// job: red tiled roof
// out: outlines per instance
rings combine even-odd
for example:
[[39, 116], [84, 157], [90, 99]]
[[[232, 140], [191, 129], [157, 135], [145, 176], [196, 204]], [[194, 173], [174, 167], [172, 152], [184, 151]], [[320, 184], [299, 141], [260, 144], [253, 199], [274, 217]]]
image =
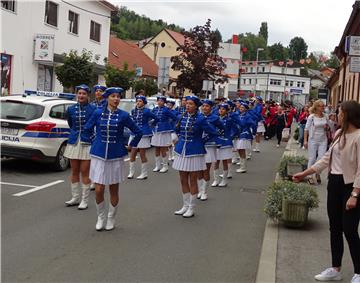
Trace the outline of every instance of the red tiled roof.
[[168, 34], [180, 45], [183, 45], [185, 40], [185, 39], [184, 35], [178, 32], [173, 31], [168, 29], [165, 29]]
[[117, 11], [118, 9], [118, 8], [109, 2], [104, 0], [100, 0], [97, 2], [99, 2], [105, 6], [112, 11]]
[[158, 74], [158, 67], [138, 46], [134, 43], [125, 41], [115, 37], [110, 37], [108, 61], [110, 65], [114, 66], [122, 70], [125, 62], [129, 65], [129, 70], [135, 70], [136, 67], [143, 67], [143, 76], [145, 76], [157, 78]]

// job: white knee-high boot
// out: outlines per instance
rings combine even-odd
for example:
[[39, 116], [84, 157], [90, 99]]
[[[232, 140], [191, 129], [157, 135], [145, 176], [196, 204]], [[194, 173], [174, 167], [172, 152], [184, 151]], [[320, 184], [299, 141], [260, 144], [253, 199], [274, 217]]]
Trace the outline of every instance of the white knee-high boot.
[[204, 179], [198, 179], [197, 182], [198, 187], [198, 191], [197, 198], [200, 199], [203, 192], [203, 185]]
[[96, 230], [99, 231], [103, 230], [105, 225], [106, 218], [105, 211], [105, 203], [104, 201], [98, 204], [95, 202], [96, 203], [97, 213], [97, 217]]
[[207, 200], [208, 198], [207, 192], [208, 188], [208, 186], [209, 182], [204, 180], [203, 183], [202, 194], [200, 200], [203, 201]]
[[195, 214], [195, 203], [197, 196], [195, 193], [194, 195], [190, 195], [190, 199], [189, 206], [187, 210], [183, 215], [184, 218], [189, 218], [194, 216]]
[[133, 162], [130, 162], [129, 165], [129, 174], [127, 178], [129, 179], [133, 179], [135, 172], [135, 164], [137, 163]]
[[188, 210], [190, 199], [190, 193], [186, 193], [184, 194], [183, 192], [183, 205], [181, 209], [174, 212], [175, 215], [182, 215]]
[[167, 156], [166, 156], [162, 158], [162, 167], [159, 172], [162, 173], [166, 173], [168, 170], [168, 160]]
[[141, 166], [141, 174], [136, 178], [140, 180], [147, 179], [148, 175], [147, 167], [147, 163], [142, 163]]
[[81, 184], [82, 192], [82, 199], [80, 205], [78, 207], [79, 210], [83, 210], [88, 208], [88, 203], [90, 192], [90, 184]]
[[155, 169], [154, 167], [153, 172], [159, 172], [161, 168], [161, 157], [159, 156], [155, 156]]
[[214, 180], [211, 186], [213, 187], [217, 187], [220, 183], [219, 169], [215, 169], [214, 172]]
[[107, 221], [106, 225], [105, 230], [113, 230], [115, 226], [115, 218], [117, 211], [117, 209], [118, 205], [114, 206], [113, 207], [110, 201], [109, 206], [109, 208]]
[[219, 185], [217, 186], [222, 187], [226, 187], [227, 185], [227, 176], [228, 172], [229, 171], [225, 170], [223, 172], [223, 177]]
[[79, 182], [75, 183], [71, 183], [71, 190], [72, 198], [70, 200], [65, 202], [66, 206], [74, 206], [79, 204], [80, 200], [80, 191]]
[[246, 160], [245, 158], [241, 158], [240, 161], [240, 165], [239, 169], [236, 170], [237, 173], [245, 173], [247, 171], [246, 164]]

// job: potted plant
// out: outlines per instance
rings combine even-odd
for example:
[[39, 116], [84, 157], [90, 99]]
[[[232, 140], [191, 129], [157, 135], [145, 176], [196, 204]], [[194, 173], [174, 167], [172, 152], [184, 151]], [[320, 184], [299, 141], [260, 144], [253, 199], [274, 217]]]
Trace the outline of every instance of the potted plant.
[[306, 169], [308, 161], [304, 156], [295, 156], [285, 155], [281, 158], [280, 163], [278, 169], [279, 174], [281, 178], [285, 179], [286, 178], [291, 178], [293, 175]]
[[319, 203], [319, 199], [316, 191], [313, 187], [303, 183], [295, 183], [288, 181], [279, 181], [272, 184], [268, 190], [266, 195], [264, 211], [271, 219], [280, 220], [288, 227], [301, 227], [306, 224], [308, 217], [309, 210], [317, 208]]

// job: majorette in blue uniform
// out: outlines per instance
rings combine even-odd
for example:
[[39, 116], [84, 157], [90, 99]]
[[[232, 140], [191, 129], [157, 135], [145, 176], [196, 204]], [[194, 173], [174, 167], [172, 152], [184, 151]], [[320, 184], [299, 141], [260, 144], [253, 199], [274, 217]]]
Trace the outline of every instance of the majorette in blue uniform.
[[[199, 171], [206, 169], [205, 156], [206, 153], [205, 146], [206, 141], [211, 139], [217, 135], [215, 128], [207, 122], [206, 118], [197, 109], [201, 104], [200, 99], [195, 96], [187, 96], [186, 99], [194, 102], [195, 106], [194, 111], [186, 112], [178, 121], [175, 129], [178, 136], [178, 141], [175, 146], [175, 159], [173, 165], [173, 169], [180, 171], [180, 176], [185, 173], [187, 173], [187, 182], [189, 183], [193, 176], [197, 176]], [[189, 186], [183, 186], [182, 190], [183, 192], [183, 207], [174, 213], [177, 215], [183, 215], [183, 217], [190, 217], [194, 216], [194, 210], [195, 200], [198, 192], [197, 188], [193, 191], [193, 186], [187, 185]], [[191, 193], [185, 191], [189, 188], [191, 189]], [[204, 140], [204, 132], [208, 133], [207, 134]]]
[[[217, 147], [220, 145], [217, 137], [213, 136], [210, 138], [207, 133], [204, 133], [203, 137], [208, 141], [205, 144], [206, 153], [205, 160], [207, 166], [202, 175], [203, 178], [200, 177], [198, 180], [199, 194], [198, 192], [197, 198], [203, 201], [207, 200], [208, 196], [207, 194], [210, 177], [209, 172], [210, 174], [211, 164], [217, 161]], [[219, 131], [224, 130], [224, 124], [220, 120], [219, 116], [212, 113], [212, 107], [214, 106], [214, 102], [208, 99], [204, 99], [202, 102], [202, 106], [203, 114], [209, 124], [216, 128]], [[210, 112], [208, 113], [208, 109]]]
[[[219, 106], [219, 113], [222, 108], [228, 112], [224, 115], [219, 115], [220, 119], [224, 126], [224, 130], [219, 130], [219, 140], [220, 146], [217, 153], [217, 160], [216, 165], [214, 171], [214, 181], [211, 186], [214, 187], [218, 186], [223, 187], [227, 186], [228, 170], [228, 160], [232, 158], [233, 140], [237, 134], [237, 126], [232, 117], [231, 119], [229, 112], [230, 106], [226, 103], [220, 103]], [[219, 166], [221, 160], [223, 164], [223, 174], [220, 182]]]
[[[169, 108], [165, 106], [166, 100], [167, 100], [165, 96], [157, 96], [158, 106], [151, 111], [158, 117], [158, 122], [154, 129], [154, 134], [151, 140], [151, 145], [156, 146], [155, 155], [155, 167], [152, 171], [157, 172], [164, 173], [168, 171], [168, 162], [167, 153], [168, 147], [172, 144], [171, 133], [173, 130], [172, 121], [176, 121], [177, 117]], [[162, 158], [162, 168], [161, 165], [161, 156]]]
[[[174, 130], [175, 129], [176, 121], [177, 120], [172, 120], [171, 124], [173, 129], [172, 133], [171, 131], [171, 136], [172, 142], [173, 144], [169, 146], [169, 151], [168, 160], [170, 161], [174, 160], [174, 155], [173, 151], [174, 149], [173, 145], [176, 141], [177, 140], [177, 136]], [[179, 114], [177, 110], [175, 108], [174, 110], [175, 103], [176, 103], [174, 99], [167, 99], [167, 101], [166, 105], [173, 114], [179, 119]]]
[[[76, 87], [78, 103], [71, 106], [67, 109], [67, 119], [70, 129], [70, 133], [64, 155], [66, 157], [73, 160], [77, 160], [80, 162], [89, 162], [90, 158], [89, 152], [90, 150], [90, 136], [94, 133], [90, 132], [84, 132], [84, 128], [86, 123], [90, 118], [96, 108], [88, 102], [89, 98], [90, 90], [87, 85], [80, 85]], [[80, 187], [82, 191], [82, 197], [80, 205], [77, 207], [80, 209], [86, 209], [88, 206], [88, 201], [90, 190], [90, 181], [83, 179], [79, 188], [79, 182], [71, 183], [72, 198], [68, 201], [64, 203], [68, 206], [71, 206], [79, 204], [80, 198]], [[87, 92], [87, 99], [84, 100], [84, 96], [79, 97], [81, 90]], [[70, 170], [77, 170], [78, 173], [78, 168], [75, 167]]]
[[264, 132], [265, 134], [264, 118], [262, 114], [263, 110], [263, 100], [261, 96], [256, 96], [256, 104], [254, 108], [254, 112], [256, 113], [257, 119], [256, 123], [257, 127], [256, 132], [256, 139], [255, 146], [253, 150], [253, 151], [258, 152], [260, 152], [260, 137]]
[[96, 85], [94, 86], [93, 87], [93, 92], [95, 95], [95, 100], [90, 104], [92, 104], [98, 108], [102, 109], [106, 104], [106, 98], [105, 100], [102, 96], [102, 94], [106, 89], [106, 87], [101, 85]]
[[[146, 108], [147, 100], [144, 95], [136, 95], [136, 104], [143, 102], [143, 106], [138, 108], [137, 104], [134, 109], [132, 109], [131, 113], [131, 117], [135, 123], [141, 130], [143, 135], [141, 139], [136, 148], [134, 148], [134, 152], [131, 152], [131, 157], [129, 165], [129, 173], [128, 178], [132, 179], [135, 173], [135, 160], [137, 152], [137, 149], [144, 152], [140, 154], [140, 157], [143, 153], [145, 155], [145, 150], [151, 147], [151, 138], [153, 134], [150, 124], [157, 125], [158, 119], [154, 113], [150, 109]], [[144, 160], [142, 160], [141, 169], [141, 174], [136, 178], [142, 180], [148, 178], [146, 155]], [[128, 142], [131, 142], [134, 136], [132, 134]], [[140, 102], [137, 101], [140, 100]]]
[[187, 99], [183, 98], [181, 100], [181, 105], [175, 108], [176, 111], [178, 116], [181, 116], [185, 114], [186, 110], [186, 100]]
[[91, 160], [90, 173], [90, 177], [96, 185], [96, 190], [100, 190], [101, 198], [98, 193], [96, 198], [98, 218], [96, 225], [96, 230], [103, 230], [105, 222], [105, 205], [103, 200], [104, 186], [110, 184], [110, 191], [112, 188], [111, 201], [109, 204], [109, 209], [107, 221], [105, 229], [111, 231], [114, 227], [118, 201], [118, 184], [125, 179], [125, 164], [124, 157], [127, 156], [128, 152], [124, 144], [124, 128], [126, 127], [133, 133], [134, 137], [129, 146], [136, 147], [142, 136], [142, 131], [133, 121], [128, 113], [117, 108], [120, 99], [120, 95], [123, 89], [116, 87], [111, 87], [106, 89], [103, 95], [107, 100], [107, 107], [95, 111], [85, 126], [85, 131], [92, 131], [96, 126], [96, 134], [90, 150]]
[[240, 159], [240, 168], [235, 171], [239, 173], [244, 173], [247, 171], [246, 166], [246, 150], [251, 149], [251, 142], [253, 138], [253, 130], [256, 124], [252, 115], [248, 112], [249, 106], [246, 102], [240, 102], [240, 110], [239, 121], [238, 123], [240, 132], [239, 133], [239, 138], [235, 144], [235, 148], [239, 151]]

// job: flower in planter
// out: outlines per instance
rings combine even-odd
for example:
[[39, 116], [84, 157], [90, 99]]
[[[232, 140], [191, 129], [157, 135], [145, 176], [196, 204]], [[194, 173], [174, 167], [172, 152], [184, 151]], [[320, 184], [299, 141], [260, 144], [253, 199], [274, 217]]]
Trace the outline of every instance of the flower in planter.
[[303, 166], [303, 169], [305, 169], [307, 165], [308, 161], [304, 156], [292, 156], [284, 155], [281, 159], [278, 168], [278, 170], [280, 177], [284, 178], [288, 177], [287, 170], [288, 163], [289, 164], [299, 164]]
[[266, 196], [264, 210], [267, 215], [272, 219], [277, 220], [281, 220], [282, 212], [282, 200], [284, 199], [292, 201], [304, 202], [310, 210], [318, 207], [319, 203], [318, 195], [315, 189], [307, 184], [303, 183], [295, 183], [288, 181], [279, 181], [272, 184], [267, 191]]

